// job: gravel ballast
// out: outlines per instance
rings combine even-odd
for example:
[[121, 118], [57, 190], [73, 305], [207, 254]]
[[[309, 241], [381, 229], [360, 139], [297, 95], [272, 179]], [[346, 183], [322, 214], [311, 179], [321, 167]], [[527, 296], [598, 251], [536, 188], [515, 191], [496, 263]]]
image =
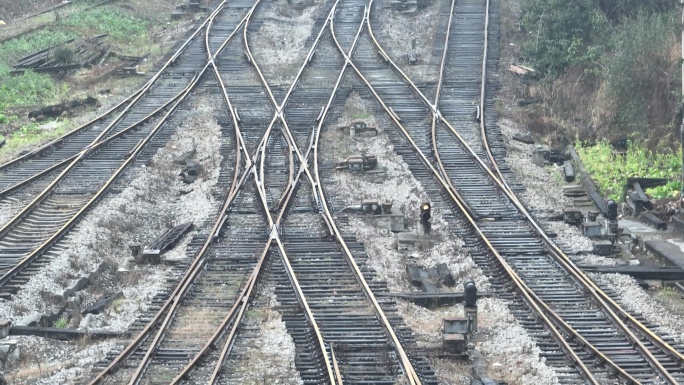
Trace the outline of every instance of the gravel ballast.
[[[129, 244], [146, 244], [174, 225], [191, 221], [198, 227], [215, 212], [215, 201], [212, 192], [218, 178], [221, 158], [218, 152], [221, 141], [220, 130], [213, 117], [217, 105], [215, 98], [199, 94], [191, 103], [191, 110], [177, 113], [183, 114], [183, 122], [165, 146], [159, 150], [147, 164], [132, 170], [138, 173], [130, 180], [122, 179], [121, 193], [108, 195], [71, 231], [65, 248], [45, 267], [29, 280], [11, 300], [0, 303], [0, 315], [17, 323], [25, 322], [35, 314], [48, 311], [51, 304], [57, 305], [61, 303], [56, 299], [75, 278], [87, 275], [101, 262], [106, 262], [111, 268], [100, 276], [99, 280], [77, 293], [83, 298], [82, 307], [91, 304], [104, 293], [121, 290], [124, 297], [100, 314], [91, 316], [87, 328], [92, 331], [123, 332], [147, 308], [149, 300], [165, 285], [170, 268], [164, 265], [138, 265], [130, 261]], [[182, 154], [194, 148], [198, 151], [194, 158], [203, 168], [194, 184], [186, 185], [177, 178], [182, 166], [172, 161]], [[192, 231], [168, 253], [164, 255], [165, 259], [185, 259], [185, 248], [195, 231]], [[89, 361], [87, 367], [103, 357], [104, 353], [88, 355], [82, 358]], [[79, 319], [73, 319], [72, 326], [78, 326]], [[117, 272], [117, 267], [126, 269]], [[64, 359], [72, 359], [67, 354]], [[110, 347], [101, 349], [106, 352]]]
[[[362, 199], [393, 200], [393, 206], [403, 212], [408, 219], [409, 226], [408, 231], [417, 233], [416, 225], [419, 205], [428, 198], [423, 188], [410, 172], [408, 166], [395, 152], [383, 129], [369, 112], [371, 108], [355, 92], [347, 100], [340, 119], [323, 132], [321, 154], [328, 157], [325, 162], [338, 162], [355, 153], [364, 153], [377, 156], [379, 166], [386, 168], [386, 180], [381, 183], [374, 183], [359, 176], [343, 171], [336, 172], [328, 191], [334, 191], [336, 197], [349, 205], [359, 204]], [[404, 276], [405, 263], [412, 260], [424, 265], [446, 262], [459, 285], [466, 277], [475, 280], [480, 290], [489, 290], [489, 282], [462, 247], [462, 241], [453, 237], [448, 229], [448, 225], [436, 211], [431, 220], [435, 245], [427, 250], [407, 254], [396, 250], [396, 235], [376, 228], [361, 216], [350, 216], [349, 224], [358, 239], [364, 243], [369, 257], [369, 263], [381, 278], [385, 280], [390, 291], [415, 291]], [[489, 344], [481, 348], [488, 363], [503, 361], [505, 355], [499, 352], [515, 352], [519, 361], [515, 363], [519, 370], [500, 374], [502, 379], [518, 384], [556, 383], [555, 372], [539, 359], [539, 350], [532, 339], [511, 315], [503, 301], [493, 300], [499, 307], [485, 306], [479, 313], [483, 327], [490, 335]], [[441, 349], [441, 321], [444, 317], [462, 314], [462, 305], [431, 310], [406, 303], [397, 307], [405, 321], [415, 331], [419, 346], [432, 349]], [[469, 368], [465, 367], [456, 360], [431, 359], [431, 364], [442, 382], [453, 384], [466, 384], [469, 380]], [[351, 139], [338, 129], [352, 122], [351, 116], [369, 116], [365, 121], [369, 127], [379, 127], [378, 137]], [[501, 316], [507, 322], [496, 322]], [[486, 321], [489, 317], [495, 318], [494, 322]], [[516, 339], [507, 338], [515, 334]]]
[[289, 6], [287, 0], [276, 0], [268, 5], [266, 10], [258, 10], [255, 16], [264, 21], [256, 32], [249, 36], [249, 45], [255, 60], [263, 72], [265, 78], [270, 85], [290, 86], [307, 54], [306, 42], [312, 34], [318, 31], [311, 31], [316, 20], [324, 9], [325, 1], [318, 0], [315, 5], [300, 11], [296, 10]]

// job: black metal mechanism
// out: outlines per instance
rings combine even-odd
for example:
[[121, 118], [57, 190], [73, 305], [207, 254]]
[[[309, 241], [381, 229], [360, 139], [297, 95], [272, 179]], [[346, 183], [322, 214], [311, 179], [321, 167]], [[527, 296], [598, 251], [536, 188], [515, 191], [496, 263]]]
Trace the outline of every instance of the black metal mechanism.
[[477, 298], [477, 288], [473, 280], [469, 279], [464, 282], [465, 305], [465, 306], [472, 307], [476, 306]]
[[606, 206], [607, 215], [607, 219], [612, 220], [616, 220], [618, 216], [618, 206], [616, 202], [611, 199], [607, 201]]
[[161, 254], [166, 251], [171, 249], [174, 244], [185, 234], [192, 229], [193, 223], [191, 222], [187, 222], [169, 229], [157, 238], [149, 245], [144, 250], [142, 253], [142, 258], [152, 263], [159, 263]]

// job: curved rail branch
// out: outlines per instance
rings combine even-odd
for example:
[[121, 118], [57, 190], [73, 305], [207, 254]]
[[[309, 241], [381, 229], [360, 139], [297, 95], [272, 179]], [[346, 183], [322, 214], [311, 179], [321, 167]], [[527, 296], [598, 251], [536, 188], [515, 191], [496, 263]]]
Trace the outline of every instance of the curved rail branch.
[[[341, 233], [335, 224], [333, 216], [329, 209], [320, 180], [318, 165], [318, 150], [322, 126], [332, 103], [331, 99], [327, 106], [316, 130], [313, 149], [316, 183], [316, 187], [322, 203], [323, 212], [328, 222], [332, 227], [334, 234], [341, 244], [348, 261], [352, 267], [356, 274], [357, 279], [363, 288], [364, 292], [367, 297], [373, 304], [374, 310], [380, 319], [393, 344], [399, 355], [402, 366], [410, 384], [421, 384], [421, 381], [416, 372], [393, 328], [370, 288], [358, 266], [352, 254], [343, 238]], [[330, 28], [337, 47], [340, 53], [344, 55], [346, 64], [345, 67], [349, 66], [355, 68], [349, 54], [344, 51], [336, 37], [333, 23], [331, 23]], [[362, 26], [368, 24], [370, 6], [372, 6], [372, 0], [371, 1], [365, 11], [364, 20]], [[352, 45], [355, 46], [358, 40], [359, 34]]]
[[[97, 191], [93, 191], [93, 195], [86, 198], [82, 207], [62, 225], [56, 228], [52, 235], [47, 234], [47, 239], [43, 241], [33, 250], [23, 257], [7, 272], [0, 279], [0, 286], [5, 285], [14, 277], [36, 259], [61, 237], [80, 219], [82, 215], [100, 199], [128, 165], [137, 157], [147, 143], [152, 139], [178, 107], [188, 94], [193, 90], [207, 70], [210, 63], [206, 63], [202, 69], [194, 76], [186, 87], [177, 95], [172, 98], [173, 104], [168, 108], [166, 113], [145, 138], [129, 151], [122, 165], [114, 171], [111, 176]], [[4, 236], [46, 200], [68, 173], [73, 170], [90, 154], [105, 147], [112, 139], [124, 137], [127, 131], [123, 131], [105, 140], [101, 140], [77, 154], [71, 163], [30, 203], [0, 229], [0, 236]], [[210, 16], [201, 26], [205, 28], [222, 11], [225, 1]], [[178, 50], [169, 63], [179, 57], [182, 50]], [[181, 49], [189, 44], [191, 40], [187, 40]], [[193, 35], [193, 39], [198, 35], [199, 30]], [[101, 133], [100, 138], [105, 134]]]
[[[159, 331], [151, 345], [157, 346], [162, 337], [165, 326], [169, 324], [178, 305], [194, 280], [203, 268], [206, 262], [205, 255], [211, 244], [213, 237], [209, 237], [197, 254], [192, 263], [169, 298], [159, 310], [152, 321], [148, 323], [135, 339], [101, 372], [89, 384], [94, 385], [102, 383], [107, 375], [113, 373], [133, 354], [152, 332], [152, 330], [165, 314], [167, 314]], [[234, 180], [238, 182], [233, 184], [226, 198], [217, 220], [209, 234], [217, 234], [224, 223], [226, 213], [233, 203], [238, 194], [240, 188], [245, 182], [250, 173], [251, 167], [244, 172], [238, 181], [237, 176], [240, 170], [240, 164], [236, 163]], [[219, 51], [222, 50], [243, 25], [248, 16], [254, 9], [260, 0], [257, 0], [253, 7], [246, 14], [231, 34], [223, 43]], [[149, 361], [150, 349], [130, 382], [137, 383]], [[215, 54], [202, 70], [203, 74], [210, 65], [214, 67]], [[236, 124], [236, 142], [243, 143], [239, 129]], [[237, 123], [234, 112], [232, 110], [233, 123]], [[237, 155], [236, 160], [241, 159]], [[249, 165], [249, 158], [246, 159]]]
[[146, 92], [158, 81], [165, 70], [173, 65], [194, 39], [198, 37], [201, 32], [223, 9], [228, 1], [224, 0], [209, 14], [205, 20], [197, 29], [162, 66], [160, 70], [142, 86], [127, 98], [105, 112], [68, 133], [53, 140], [25, 154], [0, 165], [0, 172], [4, 171], [8, 168], [34, 156], [53, 146], [58, 145], [67, 139], [77, 134], [84, 129], [110, 116], [123, 106], [127, 107], [98, 135], [98, 139], [93, 141], [90, 145], [84, 147], [82, 151], [86, 151], [90, 147], [94, 146], [103, 136], [107, 134], [116, 123], [120, 122], [125, 115]]
[[[545, 238], [553, 254], [562, 253], [557, 247], [545, 234], [542, 229], [538, 226], [521, 205], [508, 185], [507, 185], [503, 176], [493, 160], [492, 163], [496, 168], [499, 178], [492, 174], [487, 165], [483, 163], [470, 147], [466, 143], [454, 128], [439, 112], [438, 107], [438, 103], [431, 104], [423, 94], [398, 66], [394, 63], [384, 51], [375, 38], [373, 38], [377, 47], [383, 54], [395, 70], [400, 73], [405, 80], [411, 87], [414, 91], [443, 123], [452, 131], [463, 144], [471, 154], [471, 155], [489, 175], [509, 197], [512, 202], [517, 205], [519, 210], [525, 214], [542, 237]], [[639, 325], [638, 330], [645, 330], [644, 334], [650, 335], [651, 341], [662, 349], [672, 357], [681, 362], [681, 355], [675, 350], [670, 347], [656, 335], [646, 328], [642, 329], [643, 325]], [[666, 378], [669, 376], [657, 367], [661, 365], [649, 357], [650, 354], [644, 346], [641, 350], [648, 362], [659, 372]], [[616, 304], [587, 278], [591, 282], [589, 292], [598, 292], [614, 307], [620, 307]], [[626, 330], [618, 325], [637, 347], [641, 344], [629, 330]], [[635, 325], [639, 322], [632, 316], [620, 309], [624, 318], [625, 318]], [[610, 308], [604, 306], [610, 318], [615, 321]], [[486, 74], [485, 70], [486, 56], [483, 62], [483, 74]], [[482, 87], [483, 93], [486, 79], [482, 79]], [[566, 271], [573, 271], [572, 267], [566, 265]], [[622, 370], [618, 370], [623, 377], [627, 374]], [[481, 105], [484, 105], [484, 98], [481, 93]], [[448, 178], [445, 178], [448, 185], [453, 186]], [[565, 260], [571, 264], [569, 257], [565, 256]], [[444, 60], [440, 72], [443, 73], [444, 65]], [[488, 7], [490, 2], [487, 2], [487, 15], [489, 14]], [[485, 137], [485, 132], [483, 127], [482, 129], [483, 137]], [[468, 215], [472, 215], [467, 205]], [[613, 366], [611, 361], [608, 360], [609, 366]], [[436, 144], [433, 138], [433, 145], [436, 149]], [[559, 261], [561, 265], [565, 265], [564, 261]], [[595, 349], [593, 346], [589, 345], [590, 350]], [[439, 160], [439, 153], [434, 154]], [[444, 169], [440, 166], [440, 170], [443, 174]], [[433, 117], [433, 128], [436, 120]], [[484, 119], [481, 119], [481, 124], [484, 125]], [[485, 52], [487, 44], [485, 38]], [[488, 24], [488, 16], [485, 23]], [[603, 301], [599, 300], [597, 302], [601, 303]], [[492, 155], [489, 159], [493, 159]]]
[[487, 170], [492, 178], [497, 180], [501, 188], [518, 209], [522, 213], [537, 232], [552, 253], [565, 269], [579, 279], [581, 283], [607, 311], [613, 322], [622, 329], [632, 342], [639, 349], [650, 364], [660, 375], [671, 383], [676, 384], [677, 382], [658, 360], [630, 330], [624, 322], [628, 322], [635, 329], [681, 365], [684, 364], [684, 355], [669, 344], [625, 310], [593, 282], [562, 250], [545, 232], [524, 206], [508, 184], [499, 167], [487, 138], [487, 131], [484, 118], [486, 94], [488, 45], [489, 33], [489, 15], [490, 1], [487, 0], [484, 35], [485, 39], [482, 67], [482, 76], [480, 96], [480, 103], [482, 110], [482, 117], [480, 121], [481, 140], [482, 140], [489, 160], [495, 170], [496, 175], [492, 174], [491, 170]]
[[[521, 289], [522, 294], [526, 301], [540, 317], [545, 320], [550, 331], [569, 357], [576, 362], [590, 383], [598, 383], [591, 373], [568, 344], [563, 335], [559, 330], [554, 327], [547, 315], [559, 320], [561, 319], [547, 307], [539, 305], [540, 300], [534, 294], [505, 262], [502, 256], [498, 254], [486, 237], [483, 240], [497, 258], [502, 264], [507, 272], [514, 282], [518, 282]], [[367, 79], [363, 75], [352, 61], [351, 66], [366, 85], [373, 95], [393, 121], [414, 149], [423, 163], [430, 169], [434, 176], [443, 187], [461, 211], [465, 213], [467, 218], [476, 230], [479, 230], [478, 226], [473, 217], [468, 214], [469, 210], [466, 205], [452, 189], [442, 176], [434, 167], [413, 140], [396, 115], [384, 102]], [[614, 369], [622, 373], [625, 377], [630, 378], [624, 371], [620, 371], [619, 367], [613, 364]], [[564, 327], [565, 331], [572, 332], [572, 329], [566, 323], [561, 323]], [[610, 365], [612, 363], [607, 357], [605, 361]], [[600, 352], [596, 351], [593, 352], [601, 356]], [[482, 237], [482, 231], [477, 232]], [[579, 340], [582, 340], [581, 336], [578, 336]]]

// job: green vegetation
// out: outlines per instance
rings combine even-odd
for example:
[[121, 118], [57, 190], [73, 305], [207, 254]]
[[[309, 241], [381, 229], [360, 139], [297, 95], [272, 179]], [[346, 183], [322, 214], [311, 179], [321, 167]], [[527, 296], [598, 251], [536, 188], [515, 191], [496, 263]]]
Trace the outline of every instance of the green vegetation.
[[123, 298], [118, 298], [112, 302], [112, 306], [113, 310], [117, 313], [119, 313], [123, 310], [121, 308], [123, 304]]
[[56, 321], [54, 322], [53, 327], [56, 328], [66, 328], [68, 325], [68, 320], [67, 318], [63, 316]]
[[53, 46], [62, 42], [80, 36], [77, 32], [59, 28], [55, 28], [48, 30], [42, 30], [16, 38], [0, 44], [0, 76], [6, 75], [9, 71], [11, 67], [18, 59], [27, 55], [33, 52]]
[[[23, 107], [53, 103], [58, 101], [67, 94], [68, 88], [60, 84], [49, 75], [26, 71], [23, 75], [15, 76], [9, 75], [13, 64], [19, 59], [33, 52], [56, 45], [70, 39], [107, 33], [109, 40], [113, 45], [129, 49], [130, 43], [146, 37], [147, 22], [137, 18], [120, 8], [100, 7], [88, 11], [76, 13], [60, 20], [49, 28], [14, 39], [0, 44], [0, 113], [4, 112], [7, 107]], [[55, 53], [60, 61], [68, 61], [74, 54], [67, 48], [60, 48]]]
[[[522, 25], [525, 36], [521, 46], [521, 55], [536, 71], [537, 79], [530, 89], [530, 96], [540, 97], [544, 103], [526, 108], [524, 119], [529, 128], [551, 141], [563, 143], [568, 138], [577, 138], [581, 141], [597, 141], [598, 145], [578, 149], [583, 160], [604, 195], [620, 200], [626, 177], [663, 177], [672, 180], [668, 185], [646, 191], [654, 198], [672, 197], [679, 193], [682, 164], [679, 135], [681, 92], [681, 35], [679, 0], [670, 0], [522, 0]], [[628, 139], [631, 143], [625, 158], [613, 155], [608, 141]]]
[[652, 152], [639, 145], [629, 145], [625, 157], [613, 153], [610, 144], [606, 141], [601, 141], [590, 147], [583, 147], [578, 142], [576, 147], [583, 162], [597, 184], [602, 194], [618, 201], [622, 201], [622, 190], [628, 177], [643, 177], [668, 178], [672, 181], [665, 186], [645, 190], [646, 193], [657, 199], [678, 196], [681, 186], [682, 157], [681, 150], [674, 152], [669, 151], [657, 153]]
[[522, 48], [522, 54], [536, 70], [540, 80], [533, 88], [533, 92], [542, 97], [544, 105], [529, 108], [529, 124], [546, 135], [560, 131], [570, 138], [578, 136], [583, 140], [608, 138], [614, 139], [627, 137], [641, 142], [652, 150], [663, 146], [672, 148], [678, 136], [677, 116], [681, 99], [681, 69], [680, 12], [677, 0], [577, 0], [570, 2], [559, 0], [524, 0], [522, 6], [522, 24], [526, 33]]
[[25, 147], [32, 144], [53, 139], [65, 134], [67, 127], [71, 125], [70, 121], [66, 120], [58, 123], [57, 127], [51, 130], [40, 129], [41, 125], [47, 124], [47, 122], [42, 122], [41, 124], [33, 123], [23, 126], [19, 129], [6, 137], [7, 141], [0, 151], [0, 153], [11, 153], [16, 151], [17, 149]]
[[68, 39], [76, 37], [77, 33], [66, 31], [40, 31], [0, 44], [0, 114], [6, 107], [24, 107], [42, 103], [55, 99], [60, 96], [55, 82], [48, 74], [38, 74], [32, 71], [28, 71], [18, 76], [10, 76], [11, 67], [18, 59], [36, 51], [50, 47]]
[[79, 32], [82, 36], [106, 33], [116, 42], [131, 42], [140, 38], [147, 32], [147, 23], [142, 20], [136, 18], [129, 13], [119, 8], [114, 8], [102, 7], [70, 16], [60, 23], [65, 27], [70, 27]]

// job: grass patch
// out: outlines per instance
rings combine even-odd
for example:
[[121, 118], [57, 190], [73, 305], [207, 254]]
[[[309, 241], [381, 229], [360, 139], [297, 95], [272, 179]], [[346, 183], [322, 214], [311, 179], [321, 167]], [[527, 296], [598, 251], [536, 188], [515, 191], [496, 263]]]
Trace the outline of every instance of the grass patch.
[[353, 120], [362, 120], [369, 119], [373, 116], [371, 114], [365, 111], [359, 111], [361, 112], [357, 112], [350, 114], [350, 118]]
[[8, 75], [13, 65], [18, 59], [36, 51], [50, 47], [69, 39], [80, 36], [75, 32], [64, 30], [44, 30], [15, 39], [0, 44], [0, 114], [6, 107], [25, 107], [43, 103], [56, 99], [61, 96], [60, 91], [67, 91], [65, 89], [58, 87], [54, 79], [46, 74], [39, 74], [32, 71], [26, 71], [23, 75], [15, 76]]
[[68, 87], [63, 83], [59, 83], [48, 74], [39, 74], [27, 70], [23, 75], [15, 76], [9, 75], [13, 65], [21, 58], [34, 52], [54, 46], [67, 40], [107, 33], [109, 42], [116, 46], [121, 51], [127, 52], [138, 46], [149, 46], [147, 31], [148, 23], [119, 8], [102, 7], [66, 16], [48, 28], [0, 44], [0, 114], [8, 107], [24, 107], [47, 104], [56, 102], [67, 95]]
[[47, 130], [40, 127], [50, 122], [37, 123], [33, 123], [23, 126], [18, 130], [7, 136], [5, 145], [0, 150], [0, 154], [11, 153], [21, 148], [34, 144], [39, 143], [53, 139], [63, 135], [66, 131], [67, 127], [70, 126], [70, 121], [66, 120], [57, 123], [57, 127], [51, 130]]
[[72, 30], [77, 31], [82, 36], [94, 35], [98, 34], [107, 33], [110, 38], [116, 42], [132, 42], [142, 38], [146, 34], [147, 28], [147, 22], [137, 18], [131, 14], [121, 9], [117, 8], [101, 7], [67, 17], [60, 23]]
[[657, 293], [658, 296], [666, 298], [681, 298], [681, 294], [679, 293], [677, 289], [670, 287], [662, 287]]
[[124, 299], [122, 298], [118, 298], [112, 302], [112, 307], [113, 309], [117, 314], [121, 312]]
[[606, 141], [601, 141], [590, 147], [583, 147], [578, 143], [576, 147], [583, 162], [603, 194], [617, 201], [623, 201], [622, 190], [628, 177], [668, 178], [670, 182], [665, 186], [645, 190], [645, 192], [655, 199], [678, 196], [681, 186], [682, 159], [681, 148], [676, 152], [667, 151], [655, 153], [648, 150], [640, 144], [630, 143], [625, 157], [613, 154], [610, 144]]
[[68, 319], [65, 317], [61, 317], [56, 321], [54, 322], [53, 327], [63, 329], [61, 328], [66, 328], [68, 324]]

